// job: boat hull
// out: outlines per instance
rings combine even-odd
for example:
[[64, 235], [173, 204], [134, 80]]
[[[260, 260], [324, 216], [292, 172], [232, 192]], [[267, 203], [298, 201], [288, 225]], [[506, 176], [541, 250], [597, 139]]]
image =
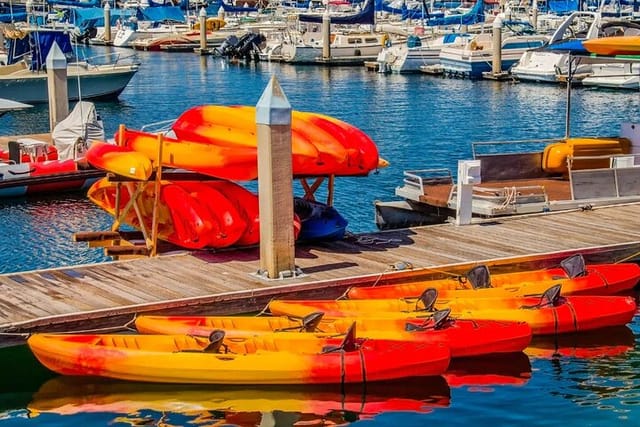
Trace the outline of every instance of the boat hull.
[[410, 343], [398, 341], [361, 340], [354, 351], [322, 351], [327, 346], [339, 345], [341, 340], [292, 335], [276, 338], [224, 339], [225, 350], [218, 353], [203, 351], [209, 341], [183, 335], [72, 335], [34, 334], [28, 340], [28, 345], [38, 360], [45, 366], [55, 372], [65, 375], [100, 376], [134, 381], [178, 383], [249, 384], [305, 384], [356, 383], [395, 379], [411, 376], [430, 376], [444, 373], [449, 364], [450, 354], [447, 347], [439, 344]]

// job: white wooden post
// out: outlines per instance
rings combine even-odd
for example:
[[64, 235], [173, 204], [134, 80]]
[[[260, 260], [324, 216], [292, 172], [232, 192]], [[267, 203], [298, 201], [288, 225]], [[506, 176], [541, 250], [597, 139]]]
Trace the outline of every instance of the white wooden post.
[[58, 44], [54, 42], [46, 58], [49, 109], [50, 131], [52, 131], [57, 124], [68, 116], [69, 112], [68, 84], [67, 79], [67, 61]]
[[458, 162], [457, 192], [456, 205], [456, 225], [465, 225], [471, 223], [473, 210], [472, 211], [473, 188], [474, 184], [480, 183], [480, 160], [464, 160]]
[[104, 6], [104, 41], [107, 45], [108, 44], [112, 41], [111, 34], [111, 23], [110, 25], [111, 18], [110, 9], [111, 9], [110, 5], [107, 1]]
[[256, 121], [257, 127], [260, 235], [260, 277], [270, 279], [295, 277], [295, 247], [293, 223], [294, 214], [293, 195], [291, 127], [292, 108], [274, 75], [256, 105]]

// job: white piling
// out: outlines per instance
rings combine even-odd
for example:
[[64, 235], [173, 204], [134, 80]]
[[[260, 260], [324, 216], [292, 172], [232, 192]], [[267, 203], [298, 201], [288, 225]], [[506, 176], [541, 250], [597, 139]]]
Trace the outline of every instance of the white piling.
[[292, 109], [275, 76], [273, 76], [256, 106], [257, 141], [258, 147], [258, 172], [260, 231], [260, 267], [259, 276], [269, 279], [295, 277], [295, 247], [293, 221], [294, 217], [293, 194], [291, 132]]
[[501, 67], [502, 65], [501, 48], [502, 44], [502, 30], [503, 22], [501, 16], [497, 16], [493, 22], [492, 26], [493, 36], [493, 46], [492, 69], [492, 73], [496, 75], [500, 74], [502, 71]]
[[330, 17], [328, 4], [327, 2], [327, 6], [322, 17], [322, 26], [323, 56], [323, 60], [328, 60], [331, 58], [330, 41]]
[[207, 30], [206, 25], [207, 13], [204, 7], [202, 7], [199, 12], [200, 39], [200, 49], [201, 53], [206, 52], [207, 46]]
[[473, 185], [481, 183], [480, 169], [481, 165], [480, 160], [464, 160], [458, 162], [457, 190], [456, 207], [456, 225], [463, 225], [470, 224], [472, 220]]
[[67, 61], [65, 56], [56, 42], [54, 42], [46, 58], [49, 110], [50, 128], [51, 132], [57, 124], [68, 116], [69, 110], [68, 85], [67, 78]]
[[111, 15], [110, 10], [111, 8], [109, 2], [106, 2], [104, 6], [104, 42], [108, 44], [112, 41], [111, 34]]

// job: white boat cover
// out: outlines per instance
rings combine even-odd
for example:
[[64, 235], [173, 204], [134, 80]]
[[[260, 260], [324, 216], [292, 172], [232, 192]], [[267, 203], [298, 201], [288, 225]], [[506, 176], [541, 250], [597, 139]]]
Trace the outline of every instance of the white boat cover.
[[105, 135], [103, 123], [92, 102], [81, 101], [76, 104], [74, 108], [67, 117], [56, 125], [52, 133], [52, 139], [54, 144], [58, 151], [58, 157], [62, 160], [72, 159], [83, 156], [83, 154], [93, 141], [105, 141]]

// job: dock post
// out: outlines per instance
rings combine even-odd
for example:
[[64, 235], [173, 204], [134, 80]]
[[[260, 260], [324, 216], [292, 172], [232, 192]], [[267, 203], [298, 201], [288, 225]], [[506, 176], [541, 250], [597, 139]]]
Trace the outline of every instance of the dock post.
[[322, 26], [323, 56], [323, 60], [328, 60], [331, 58], [330, 39], [330, 17], [328, 5], [324, 12], [322, 18]]
[[481, 183], [480, 169], [480, 160], [463, 160], [458, 162], [457, 190], [456, 205], [456, 225], [466, 225], [471, 223], [472, 217], [473, 185]]
[[110, 10], [111, 8], [109, 2], [106, 2], [104, 6], [104, 41], [107, 45], [108, 44], [112, 41], [111, 38], [111, 15]]
[[53, 132], [54, 128], [57, 124], [68, 116], [69, 112], [69, 103], [67, 73], [67, 61], [58, 44], [54, 42], [46, 58], [49, 109], [50, 131]]
[[292, 109], [276, 78], [272, 77], [256, 106], [258, 165], [259, 209], [260, 223], [260, 269], [257, 276], [269, 279], [289, 278], [295, 276], [295, 249], [293, 221], [294, 217], [293, 193], [291, 131]]
[[502, 41], [502, 28], [503, 24], [502, 19], [500, 15], [498, 15], [493, 22], [492, 26], [493, 46], [492, 69], [492, 73], [495, 75], [499, 75], [502, 71], [501, 67], [502, 65], [501, 49]]
[[537, 0], [533, 0], [532, 7], [531, 20], [531, 24], [534, 30], [536, 31], [538, 30], [537, 26], [538, 16], [538, 9]]
[[199, 12], [200, 39], [200, 50], [201, 54], [205, 54], [207, 47], [207, 32], [206, 25], [207, 13], [204, 7], [202, 7]]

